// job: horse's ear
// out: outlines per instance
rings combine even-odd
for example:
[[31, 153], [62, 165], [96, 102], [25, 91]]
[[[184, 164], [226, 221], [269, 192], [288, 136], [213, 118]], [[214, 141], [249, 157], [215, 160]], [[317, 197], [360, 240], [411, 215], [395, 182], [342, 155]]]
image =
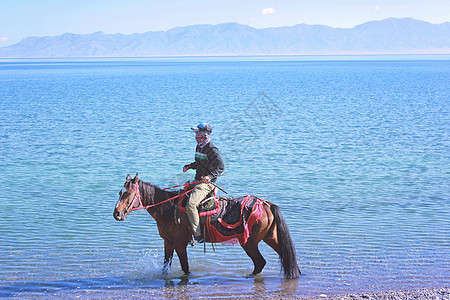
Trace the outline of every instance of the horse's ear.
[[126, 181], [130, 181], [131, 179], [131, 177], [128, 173], [126, 180]]
[[133, 180], [136, 184], [139, 180], [138, 175], [138, 173], [136, 173], [135, 178]]

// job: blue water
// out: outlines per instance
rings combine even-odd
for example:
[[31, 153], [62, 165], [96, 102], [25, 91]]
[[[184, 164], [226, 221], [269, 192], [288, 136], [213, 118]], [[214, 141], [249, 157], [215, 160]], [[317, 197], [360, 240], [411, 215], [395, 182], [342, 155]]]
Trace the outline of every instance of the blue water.
[[[395, 289], [450, 286], [450, 60], [420, 60], [408, 58], [356, 60], [230, 59], [75, 60], [48, 60], [0, 61], [0, 237], [0, 297], [58, 297], [62, 298], [163, 297], [301, 296]], [[285, 281], [280, 274], [277, 255], [263, 242], [259, 246], [268, 263], [262, 274], [251, 279], [245, 276], [252, 271], [252, 263], [239, 246], [209, 245], [204, 255], [202, 246], [188, 249], [192, 275], [184, 277], [176, 257], [170, 275], [162, 276], [163, 242], [158, 235], [155, 221], [144, 211], [132, 212], [123, 223], [115, 221], [112, 213], [126, 175], [138, 172], [141, 179], [165, 188], [194, 177], [192, 171], [183, 174], [182, 166], [193, 161], [195, 142], [191, 129], [200, 121], [209, 121], [213, 126], [212, 139], [222, 152], [226, 165], [226, 175], [217, 182], [232, 196], [254, 194], [279, 205], [290, 229], [296, 247], [302, 275], [298, 280]]]

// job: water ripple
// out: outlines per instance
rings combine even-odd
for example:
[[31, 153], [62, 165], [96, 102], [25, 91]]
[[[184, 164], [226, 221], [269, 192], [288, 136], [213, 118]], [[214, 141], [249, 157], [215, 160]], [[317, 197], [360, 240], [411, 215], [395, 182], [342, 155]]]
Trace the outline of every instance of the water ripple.
[[[230, 297], [246, 295], [299, 296], [344, 292], [413, 288], [449, 285], [450, 179], [449, 102], [449, 61], [293, 62], [142, 62], [45, 63], [28, 68], [26, 63], [13, 68], [0, 68], [0, 170], [2, 187], [0, 229], [2, 239], [0, 243], [0, 297], [38, 297], [51, 295], [59, 298], [146, 297]], [[213, 138], [225, 157], [227, 175], [219, 181], [231, 195], [254, 194], [279, 205], [291, 232], [303, 274], [298, 281], [284, 281], [280, 273], [279, 259], [271, 248], [262, 243], [259, 248], [268, 263], [262, 275], [252, 278], [245, 276], [252, 271], [252, 263], [241, 247], [216, 246], [215, 252], [196, 247], [188, 250], [192, 274], [184, 277], [176, 257], [169, 275], [162, 275], [163, 245], [154, 220], [144, 212], [135, 212], [119, 223], [112, 218], [112, 211], [126, 174], [139, 172], [142, 179], [163, 187], [183, 182], [193, 175], [181, 173], [181, 166], [193, 159], [194, 140], [189, 128], [200, 120], [209, 120], [214, 126]], [[271, 110], [262, 110], [261, 91], [270, 98]]]

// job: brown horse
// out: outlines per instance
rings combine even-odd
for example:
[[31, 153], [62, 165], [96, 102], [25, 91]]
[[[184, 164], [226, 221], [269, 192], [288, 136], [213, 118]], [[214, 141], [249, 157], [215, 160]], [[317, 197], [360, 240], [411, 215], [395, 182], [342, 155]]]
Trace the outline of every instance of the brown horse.
[[[123, 221], [128, 213], [140, 205], [147, 206], [156, 205], [146, 209], [150, 215], [156, 220], [160, 235], [164, 240], [165, 251], [164, 268], [167, 271], [171, 264], [174, 250], [175, 250], [179, 258], [182, 270], [187, 274], [189, 273], [188, 259], [187, 254], [187, 246], [192, 236], [192, 234], [186, 214], [180, 214], [180, 220], [175, 220], [175, 214], [178, 209], [178, 204], [179, 198], [165, 202], [164, 201], [179, 194], [177, 191], [165, 191], [155, 186], [139, 180], [137, 173], [133, 180], [128, 174], [123, 188], [119, 193], [119, 199], [113, 213], [114, 218], [119, 221]], [[280, 258], [285, 277], [290, 279], [299, 277], [300, 271], [297, 264], [295, 248], [285, 221], [278, 207], [264, 200], [262, 217], [252, 225], [247, 242], [241, 245], [254, 264], [254, 268], [252, 275], [259, 274], [263, 269], [266, 263], [258, 248], [258, 244], [262, 240], [266, 243], [278, 253]], [[213, 240], [206, 232], [204, 237], [206, 242], [212, 242]], [[141, 204], [136, 200], [139, 196], [142, 202]]]

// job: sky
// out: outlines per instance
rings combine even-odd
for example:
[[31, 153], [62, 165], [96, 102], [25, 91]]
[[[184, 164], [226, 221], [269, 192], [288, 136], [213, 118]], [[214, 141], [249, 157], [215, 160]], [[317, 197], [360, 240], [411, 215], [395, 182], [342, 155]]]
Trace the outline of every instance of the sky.
[[435, 24], [439, 24], [450, 21], [450, 0], [220, 0], [87, 0], [0, 0], [0, 47], [14, 44], [29, 36], [56, 36], [65, 33], [87, 34], [95, 32], [132, 34], [150, 31], [165, 31], [175, 27], [199, 24], [216, 24], [234, 22], [258, 28], [289, 26], [297, 24], [319, 24], [342, 28], [350, 28], [368, 21], [380, 20], [391, 17], [411, 17]]

